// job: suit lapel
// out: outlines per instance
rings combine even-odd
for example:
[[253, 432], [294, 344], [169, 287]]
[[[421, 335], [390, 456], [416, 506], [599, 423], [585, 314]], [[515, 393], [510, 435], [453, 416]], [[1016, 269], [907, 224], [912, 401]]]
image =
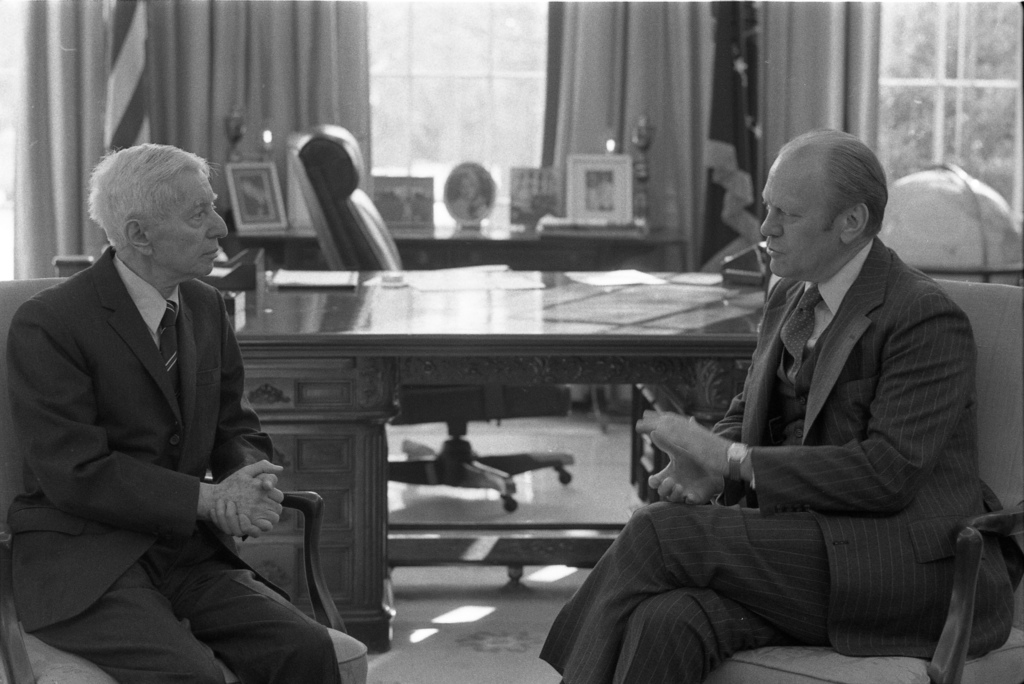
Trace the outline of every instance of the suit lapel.
[[156, 382], [165, 398], [172, 407], [177, 418], [181, 420], [181, 414], [170, 377], [165, 369], [163, 360], [139, 311], [120, 278], [113, 263], [113, 251], [108, 249], [92, 269], [99, 299], [102, 306], [111, 312], [107, 322], [121, 338]]
[[[195, 409], [196, 397], [196, 377], [197, 355], [193, 311], [185, 297], [183, 288], [179, 288], [179, 306], [182, 314], [179, 319], [178, 342], [180, 382], [182, 404], [181, 408], [183, 417], [191, 418]], [[187, 436], [190, 420], [184, 420], [184, 428]]]
[[807, 403], [804, 435], [810, 434], [812, 427], [854, 347], [872, 322], [868, 314], [884, 303], [890, 260], [887, 248], [876, 238], [860, 273], [847, 293], [833, 319], [822, 338]]

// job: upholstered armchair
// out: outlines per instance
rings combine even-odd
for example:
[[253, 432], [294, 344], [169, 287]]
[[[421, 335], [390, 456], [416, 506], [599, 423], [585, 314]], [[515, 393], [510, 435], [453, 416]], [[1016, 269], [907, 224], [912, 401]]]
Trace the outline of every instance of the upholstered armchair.
[[970, 318], [978, 348], [977, 391], [980, 477], [995, 491], [1005, 510], [962, 521], [956, 543], [955, 580], [946, 623], [936, 651], [930, 661], [907, 657], [846, 657], [827, 647], [770, 647], [738, 652], [711, 674], [707, 684], [881, 684], [1021, 684], [1024, 680], [1024, 588], [1017, 589], [1014, 611], [1014, 625], [1006, 644], [980, 658], [966, 658], [975, 600], [975, 588], [982, 555], [982, 535], [990, 534], [1016, 538], [1019, 545], [1024, 527], [1024, 384], [1024, 298], [1020, 287], [991, 284], [939, 281]]

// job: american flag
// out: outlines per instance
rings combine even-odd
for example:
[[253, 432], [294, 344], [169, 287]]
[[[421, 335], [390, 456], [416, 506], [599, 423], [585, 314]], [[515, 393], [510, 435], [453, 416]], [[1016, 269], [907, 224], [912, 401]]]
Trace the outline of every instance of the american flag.
[[150, 126], [148, 113], [147, 70], [146, 42], [148, 33], [147, 22], [147, 8], [145, 0], [113, 0], [108, 6], [109, 48], [109, 71], [107, 81], [107, 88], [104, 141], [108, 150], [119, 149], [150, 141]]

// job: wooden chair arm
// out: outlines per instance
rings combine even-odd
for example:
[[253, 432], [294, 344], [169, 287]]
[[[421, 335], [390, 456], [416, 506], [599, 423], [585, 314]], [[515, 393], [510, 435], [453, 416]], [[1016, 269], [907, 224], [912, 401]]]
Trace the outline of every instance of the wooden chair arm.
[[304, 518], [303, 530], [304, 534], [303, 555], [306, 581], [312, 607], [317, 621], [326, 626], [343, 632], [347, 630], [330, 594], [320, 561], [320, 533], [323, 516], [323, 501], [321, 495], [311, 491], [285, 491], [282, 506], [300, 511]]
[[0, 523], [0, 660], [6, 680], [12, 684], [35, 684], [36, 680], [25, 645], [21, 626], [17, 618], [13, 595], [11, 544], [12, 536], [9, 526], [5, 523]]
[[980, 515], [962, 522], [956, 541], [954, 581], [947, 618], [934, 655], [927, 667], [928, 674], [933, 684], [960, 684], [967, 656], [971, 633], [977, 584], [983, 549], [983, 533], [1010, 536], [1024, 530], [1024, 509], [1019, 508]]

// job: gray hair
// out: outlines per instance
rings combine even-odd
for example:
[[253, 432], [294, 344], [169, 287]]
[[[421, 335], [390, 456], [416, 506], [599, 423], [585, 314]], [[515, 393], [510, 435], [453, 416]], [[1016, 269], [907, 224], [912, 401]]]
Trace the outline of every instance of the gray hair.
[[833, 217], [859, 203], [864, 203], [868, 210], [868, 234], [875, 235], [880, 231], [888, 198], [886, 174], [875, 153], [857, 137], [844, 132], [828, 129], [818, 129], [803, 134], [784, 144], [779, 156], [788, 151], [805, 148], [819, 148], [825, 150], [825, 179]]
[[199, 156], [170, 145], [144, 144], [111, 152], [104, 156], [94, 169], [90, 180], [89, 215], [104, 231], [108, 240], [115, 249], [123, 249], [127, 243], [126, 224], [133, 219], [145, 224], [166, 219], [181, 200], [175, 180], [182, 174], [197, 173], [209, 180], [211, 169], [209, 163]]

